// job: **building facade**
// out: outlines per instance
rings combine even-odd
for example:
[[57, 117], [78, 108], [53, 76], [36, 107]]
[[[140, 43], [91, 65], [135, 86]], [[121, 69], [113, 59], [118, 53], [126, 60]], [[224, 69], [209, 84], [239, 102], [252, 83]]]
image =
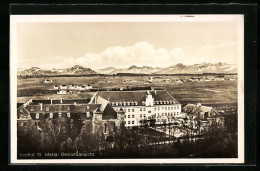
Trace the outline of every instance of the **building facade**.
[[[93, 128], [93, 133], [97, 131], [103, 130], [102, 132], [106, 139], [108, 136], [113, 137], [116, 130], [120, 129], [124, 123], [124, 116], [125, 112], [122, 110], [115, 111], [108, 101], [99, 97], [95, 97], [97, 98], [96, 103], [89, 103], [92, 98], [87, 97], [83, 98], [82, 97], [74, 99], [73, 100], [71, 96], [67, 95], [62, 96], [64, 98], [56, 99], [54, 94], [53, 97], [44, 99], [35, 97], [34, 99], [28, 99], [25, 103], [18, 107], [17, 112], [17, 120], [18, 128], [26, 127], [29, 122], [34, 122], [34, 125], [40, 129], [42, 121], [48, 119], [56, 120], [60, 118], [66, 119], [70, 126], [67, 128], [73, 130], [74, 121], [79, 120], [82, 122], [87, 121], [92, 122]], [[73, 97], [75, 98], [75, 94]]]
[[156, 124], [165, 124], [174, 123], [174, 120], [181, 115], [181, 104], [165, 90], [151, 90], [147, 91], [101, 91], [97, 93], [97, 95], [109, 101], [112, 107], [118, 112], [121, 108], [125, 111], [125, 126], [128, 127], [139, 126], [144, 124], [148, 122]]

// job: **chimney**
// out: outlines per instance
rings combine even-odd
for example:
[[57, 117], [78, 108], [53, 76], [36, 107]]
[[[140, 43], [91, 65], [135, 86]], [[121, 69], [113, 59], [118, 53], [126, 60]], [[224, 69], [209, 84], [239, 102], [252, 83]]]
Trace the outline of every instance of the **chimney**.
[[157, 95], [156, 89], [155, 91], [154, 89], [155, 95]]
[[60, 98], [60, 103], [63, 103], [63, 100], [64, 99]]
[[52, 105], [52, 97], [50, 97], [50, 101]]
[[94, 100], [94, 104], [97, 104], [97, 97], [95, 96]]
[[42, 103], [39, 103], [40, 107], [41, 112], [42, 110]]

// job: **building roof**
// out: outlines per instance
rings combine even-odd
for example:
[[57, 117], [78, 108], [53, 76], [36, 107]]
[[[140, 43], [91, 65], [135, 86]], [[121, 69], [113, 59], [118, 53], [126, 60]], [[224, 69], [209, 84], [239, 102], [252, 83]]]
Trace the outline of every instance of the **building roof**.
[[117, 118], [117, 114], [116, 112], [106, 99], [103, 98], [99, 96], [96, 96], [96, 101], [92, 101], [92, 103], [100, 104], [99, 110], [102, 112], [103, 112], [103, 119], [115, 119]]
[[93, 92], [85, 92], [87, 93], [67, 94], [63, 95], [57, 94], [48, 94], [40, 96], [33, 96], [21, 97], [17, 97], [17, 103], [23, 103], [28, 100], [30, 99], [37, 100], [49, 100], [51, 98], [54, 100], [60, 100], [61, 98], [65, 100], [66, 99], [72, 100], [77, 99], [90, 99], [97, 93]]
[[185, 112], [189, 112], [194, 114], [202, 112], [204, 113], [206, 112], [210, 112], [214, 115], [222, 116], [221, 115], [220, 113], [219, 113], [211, 107], [199, 105], [191, 104], [187, 104], [187, 105], [183, 107], [183, 109]]
[[142, 102], [146, 100], [146, 96], [149, 94], [152, 95], [155, 101], [173, 101], [175, 105], [180, 103], [174, 98], [165, 90], [147, 90], [143, 91], [143, 90], [141, 91], [99, 91], [96, 96], [100, 96], [105, 99], [111, 102], [138, 102], [138, 105], [142, 105]]
[[96, 102], [97, 103], [87, 103], [91, 100], [87, 101], [85, 99], [77, 100], [75, 105], [73, 100], [63, 100], [61, 104], [59, 100], [54, 101], [56, 100], [51, 101], [54, 103], [50, 104], [50, 100], [32, 100], [32, 102], [28, 103], [26, 106], [22, 105], [18, 108], [17, 112], [18, 116], [20, 114], [42, 113], [83, 113], [90, 112], [92, 118], [93, 112], [97, 111], [97, 110], [102, 112], [102, 117], [104, 120], [113, 119], [117, 119], [117, 113], [109, 103], [110, 102], [104, 99], [105, 98], [99, 97], [97, 95]]

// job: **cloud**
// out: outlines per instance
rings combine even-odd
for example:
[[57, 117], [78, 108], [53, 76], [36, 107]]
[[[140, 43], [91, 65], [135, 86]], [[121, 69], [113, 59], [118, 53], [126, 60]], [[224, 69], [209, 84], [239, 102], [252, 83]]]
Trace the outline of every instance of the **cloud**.
[[162, 67], [171, 65], [177, 62], [182, 59], [185, 55], [183, 48], [175, 48], [169, 51], [164, 48], [160, 48], [156, 49], [153, 45], [146, 42], [139, 42], [131, 46], [117, 46], [109, 47], [103, 51], [99, 53], [88, 53], [81, 57], [75, 58], [70, 57], [64, 60], [64, 64], [77, 65], [81, 65], [86, 67], [95, 68], [99, 68], [111, 66], [114, 67], [127, 67], [131, 65], [144, 66], [144, 65], [151, 66], [160, 66]]

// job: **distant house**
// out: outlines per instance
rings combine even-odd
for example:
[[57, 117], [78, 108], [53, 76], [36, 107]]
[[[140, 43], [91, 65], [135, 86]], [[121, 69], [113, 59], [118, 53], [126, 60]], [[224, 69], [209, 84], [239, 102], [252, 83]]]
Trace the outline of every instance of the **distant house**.
[[203, 122], [210, 124], [214, 121], [217, 122], [218, 125], [223, 125], [224, 123], [224, 117], [222, 117], [222, 115], [214, 109], [212, 108], [214, 107], [202, 106], [199, 102], [197, 105], [193, 104], [187, 104], [187, 105], [183, 107], [183, 111], [190, 115], [194, 116], [195, 115], [197, 120]]
[[183, 84], [183, 80], [179, 80], [181, 79], [177, 80], [174, 82], [177, 84]]
[[67, 89], [67, 85], [60, 85], [60, 89], [63, 90]]
[[78, 85], [76, 84], [70, 84], [68, 88], [68, 89], [73, 90], [77, 90], [78, 89]]
[[53, 88], [54, 90], [58, 90], [60, 88], [56, 85], [54, 85]]
[[78, 90], [86, 90], [86, 86], [82, 85], [80, 86], [78, 86]]
[[170, 83], [171, 81], [171, 79], [164, 79], [163, 81], [167, 83]]
[[153, 81], [153, 77], [150, 77], [148, 81], [148, 82], [152, 83]]
[[44, 82], [45, 83], [52, 83], [52, 80], [45, 79]]
[[86, 87], [86, 90], [93, 89], [92, 85], [88, 84]]
[[61, 90], [56, 93], [58, 94], [67, 94], [67, 91], [65, 90]]

